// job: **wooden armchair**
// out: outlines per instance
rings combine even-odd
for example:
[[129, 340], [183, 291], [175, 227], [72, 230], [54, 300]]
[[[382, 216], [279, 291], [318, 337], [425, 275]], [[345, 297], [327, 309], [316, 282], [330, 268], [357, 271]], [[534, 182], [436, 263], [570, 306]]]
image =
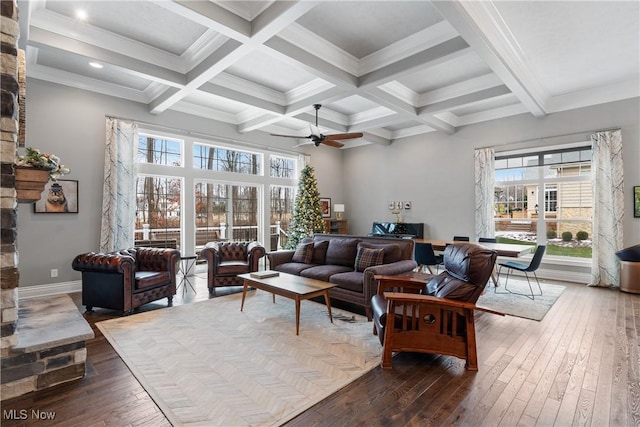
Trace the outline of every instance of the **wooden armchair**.
[[379, 283], [377, 295], [372, 298], [374, 334], [378, 335], [383, 348], [382, 361], [382, 368], [392, 368], [392, 352], [419, 352], [452, 355], [466, 360], [466, 370], [478, 371], [474, 317], [474, 310], [481, 310], [497, 314], [502, 314], [488, 309], [476, 307], [475, 303], [479, 297], [491, 275], [497, 255], [495, 252], [470, 243], [457, 243], [446, 247], [444, 260], [446, 271], [430, 278], [427, 282], [402, 276], [375, 276]]

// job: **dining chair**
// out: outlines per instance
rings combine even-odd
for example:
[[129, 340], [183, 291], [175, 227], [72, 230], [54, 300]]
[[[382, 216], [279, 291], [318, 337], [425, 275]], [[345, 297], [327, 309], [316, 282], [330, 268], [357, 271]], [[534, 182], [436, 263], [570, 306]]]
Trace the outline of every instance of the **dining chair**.
[[481, 237], [477, 240], [481, 243], [497, 243], [497, 239], [495, 238]]
[[[542, 290], [539, 281], [535, 272], [539, 267], [546, 248], [544, 245], [539, 245], [536, 250], [532, 259], [529, 265], [514, 261], [508, 261], [503, 263], [499, 263], [498, 276], [498, 281], [502, 267], [508, 268], [505, 283], [505, 291], [513, 294], [522, 295], [535, 300], [535, 296], [542, 296]], [[508, 288], [509, 271], [514, 270], [524, 272], [531, 292], [531, 295], [527, 294], [510, 291]], [[533, 273], [539, 289], [539, 294], [534, 294], [529, 277], [528, 273]], [[498, 293], [496, 288], [496, 293]]]
[[436, 255], [434, 251], [431, 243], [416, 243], [414, 249], [414, 258], [418, 266], [418, 271], [423, 271], [424, 266], [426, 266], [430, 273], [434, 274], [430, 266], [436, 266], [436, 272], [438, 272], [439, 267], [443, 262], [444, 255]]
[[453, 241], [462, 241], [469, 242], [470, 240], [468, 236], [454, 236], [453, 239]]

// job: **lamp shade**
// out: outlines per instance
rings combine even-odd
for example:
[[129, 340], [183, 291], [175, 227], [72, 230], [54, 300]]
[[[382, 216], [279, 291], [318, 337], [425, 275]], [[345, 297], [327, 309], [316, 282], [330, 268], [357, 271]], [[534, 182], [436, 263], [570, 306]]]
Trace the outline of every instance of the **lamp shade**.
[[345, 205], [343, 204], [335, 204], [333, 207], [334, 211], [336, 214], [336, 218], [340, 220], [343, 218], [343, 214], [345, 210]]

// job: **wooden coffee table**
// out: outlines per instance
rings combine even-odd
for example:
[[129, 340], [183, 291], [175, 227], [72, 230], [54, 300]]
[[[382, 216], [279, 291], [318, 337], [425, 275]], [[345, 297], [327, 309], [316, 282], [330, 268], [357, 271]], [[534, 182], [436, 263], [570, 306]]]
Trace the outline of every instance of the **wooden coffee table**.
[[280, 272], [278, 276], [263, 278], [252, 277], [250, 273], [237, 275], [244, 280], [244, 284], [240, 312], [243, 308], [248, 287], [252, 287], [272, 293], [274, 302], [275, 302], [275, 294], [295, 301], [296, 317], [296, 335], [299, 335], [300, 307], [300, 301], [323, 295], [331, 323], [333, 322], [330, 303], [329, 290], [337, 285], [331, 283]]

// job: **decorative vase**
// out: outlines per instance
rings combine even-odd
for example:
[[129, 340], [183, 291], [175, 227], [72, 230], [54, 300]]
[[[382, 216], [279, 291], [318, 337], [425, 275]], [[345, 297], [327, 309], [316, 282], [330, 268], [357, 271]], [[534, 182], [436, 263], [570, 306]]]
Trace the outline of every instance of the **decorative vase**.
[[49, 170], [41, 169], [31, 167], [15, 166], [15, 186], [17, 194], [17, 201], [20, 203], [31, 203], [40, 199], [45, 186], [49, 180]]

